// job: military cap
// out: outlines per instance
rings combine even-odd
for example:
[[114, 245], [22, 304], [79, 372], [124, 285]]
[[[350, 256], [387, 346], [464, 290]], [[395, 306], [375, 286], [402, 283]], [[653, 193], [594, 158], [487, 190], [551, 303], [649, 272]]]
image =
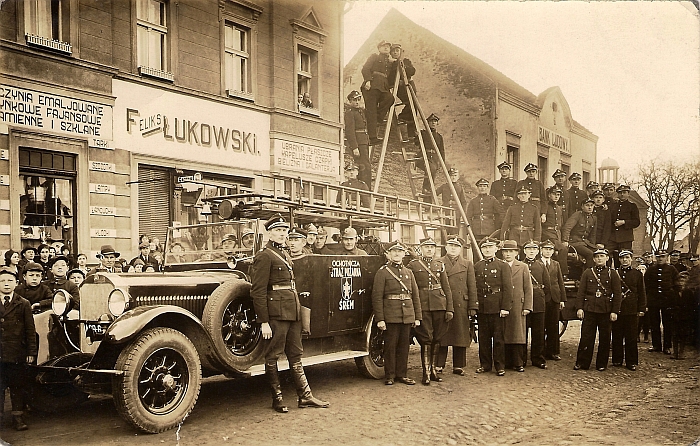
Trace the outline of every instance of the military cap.
[[670, 256], [680, 256], [680, 250], [677, 250], [675, 249], [670, 252]]
[[517, 190], [516, 194], [525, 193], [531, 193], [531, 190], [524, 185], [518, 190]]
[[8, 274], [13, 276], [17, 280], [18, 278], [17, 273], [8, 266], [3, 266], [1, 267], [0, 268], [0, 275]]
[[682, 252], [681, 254], [680, 252], [680, 259], [683, 260], [688, 260], [690, 257], [690, 253], [686, 252]]
[[321, 227], [318, 228], [318, 234], [319, 236], [324, 235], [328, 236], [328, 233], [325, 228], [321, 226]]
[[558, 194], [562, 193], [562, 192], [561, 188], [557, 185], [550, 186], [552, 187], [547, 188], [547, 194], [558, 193]]
[[389, 243], [386, 248], [387, 251], [394, 250], [401, 250], [406, 251], [406, 250], [405, 246], [398, 240]]
[[597, 189], [591, 193], [591, 198], [592, 198], [596, 196], [602, 196], [604, 197], [605, 195], [603, 191], [599, 189]]
[[616, 191], [619, 192], [623, 192], [625, 191], [630, 192], [631, 190], [630, 186], [625, 184], [621, 184], [621, 185], [617, 187]]
[[100, 251], [96, 256], [97, 258], [101, 258], [106, 255], [113, 255], [118, 258], [119, 256], [120, 258], [120, 253], [114, 250], [114, 248], [110, 245], [102, 245]]
[[318, 229], [313, 223], [309, 223], [305, 228], [307, 234], [311, 234], [318, 235]]
[[[70, 270], [66, 273], [66, 277], [69, 278], [70, 278], [70, 276], [76, 273], [78, 273], [82, 275], [84, 280], [85, 276], [86, 278], [86, 273], [82, 270], [78, 268], [75, 268]], [[140, 259], [136, 259], [139, 260], [141, 260], [142, 264], [144, 262]], [[138, 263], [135, 260], [134, 264]]]
[[481, 178], [474, 184], [477, 186], [484, 185], [488, 186], [489, 185], [489, 181], [483, 178]]
[[498, 170], [505, 169], [511, 170], [512, 168], [510, 164], [506, 161], [504, 161], [497, 166]]
[[23, 274], [29, 271], [33, 271], [44, 272], [44, 269], [42, 265], [36, 262], [29, 262], [24, 266], [23, 270]]
[[437, 244], [433, 238], [432, 237], [428, 237], [426, 238], [420, 239], [420, 246], [429, 245], [437, 246]]
[[517, 242], [514, 240], [505, 240], [499, 249], [504, 250], [519, 250]]
[[287, 223], [285, 219], [280, 215], [282, 214], [277, 213], [271, 217], [264, 223], [266, 230], [270, 230], [278, 227], [289, 228], [289, 223]]
[[634, 260], [638, 263], [644, 263], [644, 258], [642, 257], [635, 257]]
[[350, 101], [355, 100], [353, 99], [361, 98], [362, 96], [362, 95], [359, 91], [355, 90], [353, 90], [347, 95], [347, 99]]
[[596, 181], [589, 181], [586, 186], [586, 190], [587, 189], [593, 188], [598, 189], [599, 185]]
[[651, 252], [647, 251], [645, 252], [644, 252], [643, 256], [646, 257], [652, 256], [654, 254]]
[[552, 178], [555, 178], [561, 176], [566, 176], [566, 172], [560, 169], [556, 169], [554, 173], [552, 174]]
[[603, 190], [611, 189], [615, 189], [615, 185], [612, 183], [604, 183], [603, 187]]
[[656, 250], [654, 255], [658, 257], [660, 257], [668, 255], [668, 254], [666, 250]]
[[224, 235], [221, 240], [222, 245], [225, 241], [230, 241], [237, 242], [238, 238], [236, 234], [232, 233], [229, 233], [229, 234]]
[[446, 240], [446, 244], [450, 244], [457, 245], [461, 247], [463, 247], [466, 243], [464, 239], [455, 234], [451, 235], [449, 235]]
[[539, 169], [538, 168], [538, 166], [536, 164], [532, 163], [528, 163], [525, 167], [524, 170], [526, 172]]
[[450, 167], [448, 170], [448, 174], [451, 175], [455, 174], [459, 174], [459, 170], [455, 167]]
[[138, 244], [138, 250], [148, 248], [150, 247], [150, 244], [146, 242], [145, 242]]
[[549, 240], [543, 241], [540, 247], [543, 248], [548, 248], [555, 249], [555, 245], [553, 241], [548, 239]]
[[359, 168], [356, 164], [351, 162], [351, 163], [346, 164], [345, 168], [343, 169], [346, 171], [359, 170]]
[[304, 240], [307, 236], [307, 232], [301, 228], [295, 226], [290, 229], [288, 236], [290, 238], [304, 238]]
[[32, 247], [27, 247], [23, 249], [22, 249], [20, 253], [21, 256], [24, 257], [24, 254], [29, 251], [33, 251], [36, 256], [38, 254], [36, 248]]
[[391, 43], [385, 40], [381, 40], [377, 45], [377, 48], [379, 48], [387, 45], [391, 47]]
[[402, 47], [400, 43], [393, 43], [395, 44], [391, 44], [391, 50], [398, 48], [401, 49]]
[[593, 254], [595, 257], [595, 255], [599, 255], [603, 254], [605, 255], [609, 255], [609, 253], [607, 249], [603, 248], [597, 248]]
[[573, 180], [580, 179], [578, 180], [582, 179], [582, 177], [580, 173], [574, 172], [569, 176], [569, 180]]
[[348, 227], [343, 230], [342, 234], [342, 238], [354, 238], [358, 236], [356, 229], [352, 227]]
[[589, 197], [590, 198], [588, 198], [582, 202], [582, 206], [588, 203], [592, 203], [595, 204], [594, 200], [593, 199]]
[[70, 263], [69, 259], [65, 256], [61, 255], [60, 256], [56, 256], [50, 259], [48, 263], [49, 268], [52, 268], [54, 264], [58, 262], [59, 261], [65, 261], [67, 267]]
[[246, 228], [242, 230], [241, 237], [242, 238], [248, 235], [252, 235], [255, 234], [255, 231], [250, 228]]
[[524, 244], [523, 247], [524, 248], [538, 248], [540, 247], [539, 243], [533, 240], [530, 240]]
[[440, 118], [434, 113], [431, 113], [427, 118], [426, 120], [429, 121], [435, 121], [435, 122], [439, 121]]
[[480, 247], [493, 246], [497, 246], [499, 243], [499, 241], [495, 239], [488, 237], [486, 237], [480, 241], [479, 245]]
[[619, 252], [618, 257], [621, 257], [629, 255], [629, 256], [633, 256], [633, 252], [630, 250], [624, 249]]

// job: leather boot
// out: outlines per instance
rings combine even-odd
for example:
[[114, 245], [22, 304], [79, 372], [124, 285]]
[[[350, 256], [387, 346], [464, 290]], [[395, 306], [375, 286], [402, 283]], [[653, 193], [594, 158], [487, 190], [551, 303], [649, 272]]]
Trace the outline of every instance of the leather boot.
[[421, 361], [423, 373], [421, 381], [422, 385], [430, 385], [430, 375], [431, 371], [430, 369], [430, 365], [432, 358], [432, 350], [430, 344], [421, 345]]
[[15, 430], [20, 431], [24, 431], [28, 429], [28, 425], [24, 422], [23, 417], [22, 415], [13, 415], [13, 426]]
[[306, 378], [303, 367], [301, 361], [290, 364], [291, 371], [295, 382], [298, 396], [298, 408], [305, 408], [310, 407], [319, 408], [325, 408], [329, 407], [330, 403], [314, 397], [311, 392], [310, 387]]
[[429, 362], [430, 374], [430, 380], [437, 382], [441, 382], [444, 380], [436, 374], [435, 366], [433, 365], [437, 364], [437, 358], [439, 351], [440, 347], [440, 343], [434, 343], [431, 347], [430, 364]]
[[281, 388], [276, 361], [270, 361], [265, 363], [265, 370], [271, 390], [272, 396], [272, 408], [276, 411], [282, 413], [288, 413], [288, 407], [284, 404], [282, 395]]

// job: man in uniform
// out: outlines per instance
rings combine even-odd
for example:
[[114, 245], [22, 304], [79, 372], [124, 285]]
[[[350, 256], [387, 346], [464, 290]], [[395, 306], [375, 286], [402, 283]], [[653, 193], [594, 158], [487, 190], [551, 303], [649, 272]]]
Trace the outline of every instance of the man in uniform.
[[447, 332], [442, 339], [438, 354], [437, 363], [433, 365], [439, 374], [445, 366], [448, 352], [448, 346], [452, 346], [453, 352], [452, 366], [454, 374], [466, 376], [465, 368], [467, 364], [467, 349], [471, 342], [470, 327], [471, 320], [476, 314], [478, 307], [474, 266], [472, 262], [462, 257], [463, 248], [466, 244], [464, 240], [457, 235], [449, 235], [446, 241], [446, 255], [440, 259], [445, 265], [445, 270], [451, 289], [455, 313]]
[[297, 227], [293, 227], [289, 230], [288, 237], [289, 253], [292, 260], [295, 260], [299, 258], [303, 257], [307, 254], [304, 250], [306, 242], [307, 235], [308, 235], [304, 229]]
[[603, 188], [602, 188], [605, 195], [605, 204], [609, 210], [613, 203], [615, 203], [617, 200], [614, 195], [615, 195], [615, 185], [612, 183], [604, 183]]
[[466, 210], [467, 218], [470, 224], [476, 240], [481, 240], [485, 237], [489, 236], [499, 228], [503, 217], [504, 211], [498, 199], [492, 196], [487, 194], [489, 183], [486, 179], [482, 178], [475, 183], [478, 190], [478, 195], [471, 200]]
[[400, 44], [391, 44], [390, 56], [394, 59], [389, 77], [391, 88], [395, 83], [396, 76], [399, 76], [398, 90], [396, 95], [401, 101], [404, 106], [402, 111], [397, 116], [398, 121], [397, 125], [401, 126], [406, 125], [406, 127], [402, 127], [402, 132], [403, 142], [409, 142], [409, 138], [415, 137], [416, 128], [413, 114], [406, 85], [401, 77], [399, 66], [402, 63], [404, 69], [409, 83], [413, 85], [411, 77], [415, 75], [416, 70], [410, 59], [404, 57], [402, 48]]
[[603, 248], [603, 245], [597, 246], [596, 242], [597, 223], [595, 215], [593, 215], [594, 201], [589, 198], [581, 206], [582, 209], [573, 214], [566, 222], [562, 231], [562, 240], [567, 246], [572, 245], [582, 257], [583, 256], [586, 262], [586, 268], [593, 266], [593, 251], [599, 248]]
[[[458, 234], [461, 226], [461, 214], [457, 205], [456, 204], [456, 200], [452, 193], [451, 189], [447, 183], [446, 183], [436, 188], [436, 195], [441, 196], [442, 198], [442, 206], [453, 208], [455, 210], [456, 220], [456, 230], [450, 231]], [[449, 175], [449, 179], [453, 186], [457, 194], [457, 198], [461, 204], [463, 209], [467, 212], [467, 200], [462, 186], [459, 182], [459, 169], [452, 167], [448, 171]]]
[[671, 251], [669, 256], [670, 260], [670, 265], [674, 267], [679, 273], [685, 271], [687, 271], [687, 268], [680, 260], [681, 253], [680, 250], [675, 250], [675, 249]]
[[[439, 121], [439, 117], [433, 113], [427, 118], [429, 129], [420, 131], [420, 138], [417, 137], [415, 142], [416, 146], [420, 147], [420, 139], [423, 141], [428, 161], [427, 168], [422, 161], [418, 163], [418, 167], [426, 171], [422, 187], [422, 193], [426, 196], [424, 201], [428, 202], [432, 202], [432, 198], [430, 184], [426, 169], [429, 169], [434, 183], [440, 164], [438, 157], [438, 153], [445, 163], [445, 153], [443, 137], [437, 130], [437, 126]], [[431, 133], [437, 147], [434, 146], [430, 137]], [[422, 157], [422, 153], [419, 152], [419, 157]]]
[[366, 251], [356, 246], [358, 239], [358, 235], [356, 229], [352, 227], [346, 227], [342, 232], [341, 241], [342, 247], [339, 252], [335, 253], [338, 255], [360, 255], [364, 256], [368, 255]]
[[495, 257], [498, 241], [489, 237], [481, 241], [480, 246], [484, 258], [475, 264], [475, 277], [477, 290], [479, 335], [479, 355], [480, 367], [476, 369], [476, 373], [485, 373], [491, 371], [493, 363], [498, 376], [505, 376], [505, 368], [504, 318], [508, 316], [513, 304], [513, 289], [510, 265], [500, 260]]
[[328, 235], [327, 230], [323, 227], [318, 227], [318, 234], [314, 243], [313, 248], [313, 254], [322, 254], [325, 252], [322, 252], [325, 248], [326, 243]]
[[605, 203], [605, 196], [602, 190], [597, 190], [592, 193], [590, 198], [594, 199], [594, 206], [593, 213], [596, 217], [597, 226], [596, 229], [596, 235], [595, 239], [597, 244], [600, 244], [609, 249], [609, 242], [612, 226], [610, 212]]
[[612, 366], [621, 366], [624, 360], [626, 366], [630, 371], [635, 371], [638, 364], [638, 319], [644, 316], [646, 309], [646, 296], [643, 273], [632, 267], [632, 252], [628, 250], [622, 250], [619, 255], [619, 264], [618, 273], [621, 279], [622, 301], [618, 318], [612, 325]]
[[533, 290], [532, 283], [528, 268], [525, 263], [521, 262], [516, 259], [519, 249], [518, 244], [513, 240], [507, 240], [502, 243], [501, 251], [504, 261], [510, 266], [513, 289], [513, 301], [511, 311], [504, 321], [505, 367], [510, 367], [519, 372], [524, 372], [526, 339], [527, 329], [526, 331], [527, 315], [532, 311], [533, 303]]
[[577, 317], [582, 320], [580, 340], [574, 370], [582, 369], [587, 370], [590, 366], [595, 345], [596, 331], [599, 337], [598, 349], [596, 359], [596, 369], [603, 372], [607, 367], [610, 353], [611, 331], [611, 322], [615, 322], [619, 313], [622, 297], [620, 277], [615, 270], [607, 266], [608, 258], [608, 251], [602, 248], [595, 251], [594, 256], [594, 265], [583, 272], [581, 279], [576, 302]]
[[[669, 257], [667, 251], [659, 250], [655, 253], [656, 263], [648, 268], [644, 277], [650, 328], [652, 340], [652, 345], [648, 350], [652, 352], [663, 352], [667, 354], [671, 354], [673, 328], [669, 307], [676, 299], [681, 290], [678, 283], [679, 273], [674, 267], [669, 264]], [[662, 341], [661, 326], [663, 323], [663, 344]]]
[[518, 203], [510, 207], [506, 212], [501, 228], [501, 239], [511, 239], [516, 241], [519, 247], [522, 247], [527, 241], [532, 240], [539, 241], [541, 238], [541, 218], [537, 207], [529, 202], [530, 194], [530, 189], [525, 186], [521, 186], [517, 192]]
[[566, 216], [568, 211], [568, 206], [566, 194], [564, 194], [566, 187], [566, 178], [567, 180], [566, 172], [560, 169], [556, 169], [552, 176], [555, 182], [554, 186], [556, 186], [561, 192], [560, 197], [557, 203], [561, 208], [564, 216]]
[[[533, 291], [533, 301], [532, 312], [527, 315], [527, 325], [530, 330], [531, 340], [531, 351], [530, 356], [532, 365], [536, 366], [542, 369], [546, 369], [545, 350], [545, 318], [546, 304], [551, 301], [551, 288], [550, 276], [543, 262], [537, 259], [540, 250], [537, 242], [531, 240], [524, 245], [525, 258], [524, 263], [528, 265]], [[527, 360], [525, 356], [523, 359], [526, 364]]]
[[568, 265], [567, 261], [568, 255], [568, 248], [562, 241], [561, 236], [561, 232], [565, 222], [565, 207], [560, 204], [561, 191], [557, 184], [547, 189], [547, 202], [544, 209], [544, 218], [542, 224], [542, 234], [541, 239], [548, 240], [554, 243], [557, 254], [556, 258], [561, 268], [561, 271], [564, 276], [568, 276]]
[[305, 229], [307, 236], [305, 245], [303, 249], [306, 254], [312, 254], [314, 245], [318, 235], [318, 229], [312, 222], [306, 225]]
[[390, 57], [391, 43], [382, 40], [377, 44], [378, 54], [371, 54], [361, 69], [364, 81], [361, 88], [365, 103], [367, 126], [367, 132], [369, 135], [369, 144], [374, 145], [379, 144], [382, 138], [378, 138], [377, 128], [377, 124], [384, 119], [394, 100], [389, 83], [388, 79], [392, 65], [392, 61]]
[[501, 177], [500, 179], [494, 181], [491, 185], [490, 194], [498, 199], [502, 206], [504, 212], [514, 203], [513, 196], [514, 198], [517, 186], [517, 180], [510, 178], [511, 172], [511, 165], [505, 161], [497, 166]]
[[586, 195], [590, 198], [592, 198], [592, 194], [596, 191], [600, 189], [599, 185], [596, 181], [592, 181], [592, 180], [587, 183], [586, 188]]
[[[368, 184], [358, 178], [359, 167], [353, 163], [348, 163], [345, 168], [346, 181], [340, 184], [342, 186], [369, 192], [370, 190]], [[345, 191], [345, 204], [352, 207], [357, 207], [358, 197], [359, 194], [360, 205], [363, 207], [369, 207], [370, 201], [370, 197], [368, 194], [347, 190], [349, 191]], [[339, 192], [335, 203], [341, 203], [342, 199], [342, 194]]]
[[414, 385], [415, 381], [407, 376], [408, 361], [411, 326], [420, 327], [422, 316], [418, 287], [412, 272], [402, 264], [402, 260], [405, 254], [405, 247], [396, 240], [388, 246], [386, 254], [388, 262], [379, 269], [375, 275], [372, 293], [372, 304], [378, 328], [384, 331], [384, 353], [385, 385], [393, 385], [395, 381], [409, 385]]
[[572, 186], [566, 191], [565, 198], [567, 205], [567, 212], [565, 215], [565, 221], [573, 214], [581, 209], [581, 206], [587, 197], [586, 193], [580, 189], [580, 185], [582, 178], [581, 173], [574, 172], [569, 176], [569, 180]]
[[416, 337], [421, 346], [421, 358], [423, 371], [422, 384], [429, 385], [431, 381], [441, 382], [442, 378], [438, 377], [433, 369], [433, 365], [436, 361], [442, 337], [446, 334], [454, 314], [454, 308], [451, 290], [444, 263], [438, 259], [434, 259], [437, 244], [431, 237], [420, 240], [421, 257], [412, 259], [407, 266], [413, 273], [420, 292], [420, 305], [422, 312], [422, 321], [420, 326], [416, 328]]
[[304, 372], [301, 360], [303, 349], [301, 338], [302, 325], [300, 312], [301, 307], [294, 280], [293, 265], [285, 246], [289, 225], [280, 214], [276, 214], [265, 223], [265, 227], [268, 232], [269, 240], [264, 249], [255, 254], [251, 276], [252, 287], [250, 292], [263, 338], [270, 340], [265, 359], [265, 369], [272, 392], [272, 408], [278, 412], [285, 413], [289, 411], [283, 401], [277, 366], [277, 362], [282, 353], [286, 355], [297, 390], [299, 407], [328, 407], [329, 403], [315, 398], [312, 394]]
[[609, 244], [613, 254], [622, 250], [631, 250], [634, 239], [634, 229], [640, 225], [640, 220], [639, 211], [637, 205], [629, 201], [631, 188], [627, 185], [620, 185], [617, 189], [619, 199], [611, 203], [609, 207], [611, 219], [611, 232], [609, 240]]
[[530, 190], [530, 200], [533, 205], [535, 205], [538, 210], [538, 217], [542, 213], [543, 205], [543, 201], [546, 200], [546, 196], [544, 186], [540, 180], [536, 178], [538, 167], [533, 163], [528, 163], [523, 170], [526, 172], [526, 178], [518, 182], [516, 187], [517, 191], [521, 190], [524, 187]]
[[556, 244], [552, 240], [547, 240], [540, 246], [541, 259], [550, 277], [550, 300], [546, 302], [545, 315], [545, 340], [546, 344], [545, 359], [558, 361], [561, 360], [560, 353], [559, 324], [560, 316], [560, 312], [564, 307], [567, 300], [566, 290], [560, 263], [552, 258]]
[[359, 173], [356, 174], [367, 187], [370, 186], [372, 177], [371, 170], [371, 164], [369, 156], [369, 137], [367, 132], [368, 124], [367, 120], [365, 116], [367, 112], [361, 108], [360, 103], [361, 94], [358, 91], [354, 90], [347, 96], [350, 106], [345, 115], [344, 119], [345, 125], [345, 134], [347, 142], [347, 148], [352, 151], [353, 158], [358, 165]]

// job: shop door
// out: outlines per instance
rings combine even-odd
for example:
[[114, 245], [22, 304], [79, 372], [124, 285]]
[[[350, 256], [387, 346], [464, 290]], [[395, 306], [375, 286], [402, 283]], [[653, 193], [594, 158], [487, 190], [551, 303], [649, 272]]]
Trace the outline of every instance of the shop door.
[[147, 235], [152, 238], [157, 237], [161, 243], [165, 243], [167, 229], [170, 225], [171, 205], [171, 176], [169, 170], [146, 166], [139, 166], [138, 171], [138, 179], [139, 235]]
[[23, 185], [23, 189], [20, 199], [20, 218], [22, 247], [37, 246], [42, 243], [67, 245], [72, 253], [77, 253], [75, 219], [76, 211], [76, 156], [71, 154], [26, 148], [19, 148], [19, 178]]

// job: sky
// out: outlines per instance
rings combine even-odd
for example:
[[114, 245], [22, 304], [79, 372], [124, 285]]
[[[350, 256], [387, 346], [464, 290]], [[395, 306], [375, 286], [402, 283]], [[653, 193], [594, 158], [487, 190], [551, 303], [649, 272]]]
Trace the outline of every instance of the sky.
[[574, 119], [598, 136], [598, 164], [608, 156], [620, 163], [622, 176], [633, 175], [638, 164], [652, 159], [679, 162], [700, 160], [700, 25], [697, 9], [689, 2], [660, 1], [650, 2], [597, 1], [592, 2], [430, 1], [379, 1], [361, 0], [347, 3], [345, 16], [344, 57], [347, 64], [389, 10], [395, 8], [413, 21], [486, 62], [536, 95], [553, 86], [559, 86], [568, 102]]

